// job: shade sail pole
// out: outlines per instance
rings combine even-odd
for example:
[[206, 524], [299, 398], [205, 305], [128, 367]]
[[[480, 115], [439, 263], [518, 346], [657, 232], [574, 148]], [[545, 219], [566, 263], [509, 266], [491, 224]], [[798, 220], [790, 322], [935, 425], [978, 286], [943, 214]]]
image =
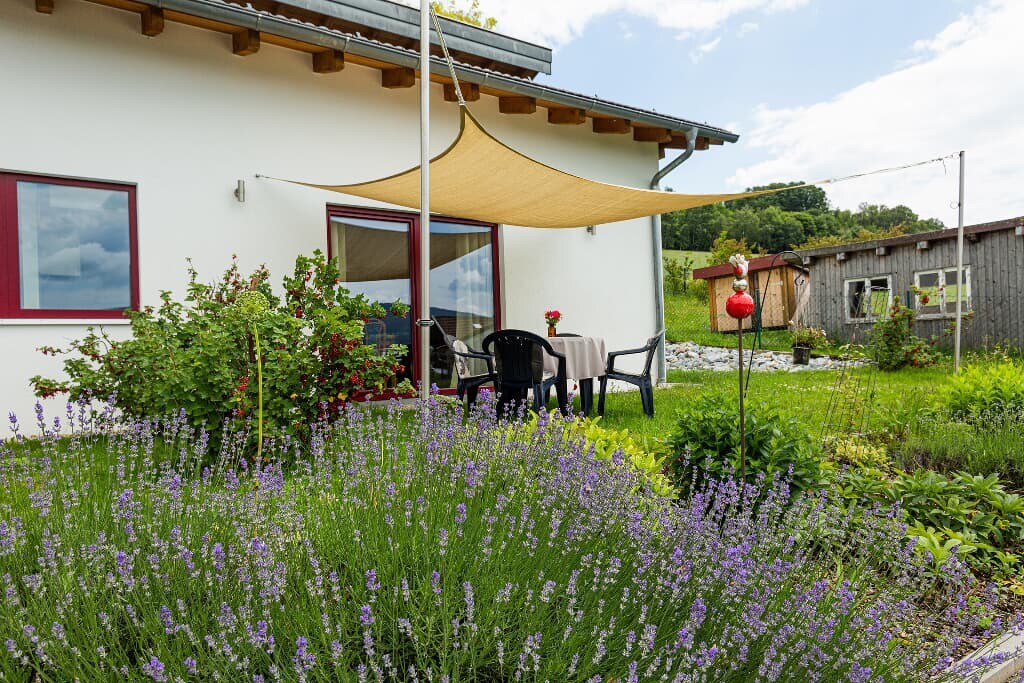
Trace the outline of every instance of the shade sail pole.
[[427, 400], [430, 392], [430, 329], [431, 321], [429, 296], [430, 258], [429, 155], [430, 55], [430, 0], [421, 0], [420, 6], [420, 193], [419, 272], [419, 307], [417, 323], [419, 355], [420, 397]]
[[[958, 373], [960, 368], [961, 354], [962, 314], [962, 307], [964, 296], [964, 204], [964, 189], [965, 153], [962, 149], [959, 153], [959, 187], [958, 210], [957, 259], [956, 315], [955, 326], [954, 353], [954, 373]], [[941, 285], [945, 285], [944, 281]]]

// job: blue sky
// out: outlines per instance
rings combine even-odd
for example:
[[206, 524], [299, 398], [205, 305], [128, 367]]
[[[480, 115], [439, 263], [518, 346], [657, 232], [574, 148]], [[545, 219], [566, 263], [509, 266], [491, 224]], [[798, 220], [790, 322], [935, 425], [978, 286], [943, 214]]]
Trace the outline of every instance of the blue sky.
[[[699, 153], [668, 178], [666, 184], [681, 192], [721, 192], [775, 180], [820, 179], [881, 168], [967, 150], [967, 223], [1023, 215], [1024, 151], [1024, 74], [1018, 36], [1024, 35], [1024, 2], [1015, 0], [520, 0], [481, 0], [481, 9], [499, 18], [498, 30], [554, 47], [553, 74], [539, 80], [580, 92], [726, 127], [742, 135], [739, 143]], [[907, 204], [923, 215], [956, 224], [956, 161], [827, 187], [832, 202], [849, 209], [861, 202]]]

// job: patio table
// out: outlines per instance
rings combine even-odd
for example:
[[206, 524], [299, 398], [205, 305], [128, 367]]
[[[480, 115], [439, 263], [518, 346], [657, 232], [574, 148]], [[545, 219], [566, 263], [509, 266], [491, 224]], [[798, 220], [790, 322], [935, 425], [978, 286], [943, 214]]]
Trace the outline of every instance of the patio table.
[[[553, 349], [564, 354], [566, 358], [566, 376], [577, 381], [580, 387], [581, 407], [584, 415], [589, 415], [593, 406], [593, 379], [602, 377], [606, 373], [607, 355], [605, 341], [600, 337], [580, 336], [582, 337], [551, 337], [547, 338]], [[554, 374], [557, 370], [557, 359], [544, 354], [544, 370], [546, 374]]]

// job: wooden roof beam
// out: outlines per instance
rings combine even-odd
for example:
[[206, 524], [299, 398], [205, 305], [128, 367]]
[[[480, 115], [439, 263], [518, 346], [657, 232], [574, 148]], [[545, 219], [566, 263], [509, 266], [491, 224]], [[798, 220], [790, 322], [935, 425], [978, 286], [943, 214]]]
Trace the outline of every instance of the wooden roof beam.
[[506, 114], [533, 114], [537, 107], [535, 98], [524, 96], [499, 96], [499, 112]]
[[701, 151], [709, 149], [709, 139], [703, 136], [698, 136], [695, 146], [695, 150]]
[[324, 51], [312, 53], [312, 63], [313, 71], [320, 74], [329, 73], [335, 73], [344, 69], [345, 63], [345, 56], [344, 52], [337, 50], [326, 50]]
[[414, 87], [416, 81], [415, 70], [407, 67], [398, 67], [400, 68], [384, 69], [381, 72], [381, 83], [383, 87], [391, 89]]
[[164, 12], [162, 8], [154, 7], [145, 7], [140, 14], [141, 22], [141, 33], [146, 36], [153, 37], [161, 34], [164, 30], [165, 21], [164, 18]]
[[586, 115], [584, 109], [574, 108], [549, 108], [547, 116], [549, 123], [560, 125], [576, 125], [583, 124], [586, 120]]
[[242, 56], [246, 56], [254, 54], [258, 52], [260, 47], [260, 32], [250, 29], [243, 29], [232, 34], [232, 50], [235, 55]]
[[630, 120], [621, 118], [593, 118], [593, 130], [595, 133], [608, 134], [624, 134], [630, 132], [632, 125]]
[[662, 143], [671, 142], [672, 138], [670, 130], [666, 128], [642, 127], [633, 127], [633, 140], [640, 142], [653, 142]]
[[[479, 84], [464, 82], [460, 82], [460, 88], [465, 101], [478, 101], [480, 98], [480, 89]], [[443, 84], [444, 100], [448, 102], [458, 102], [454, 84], [450, 83]]]
[[55, 8], [54, 0], [35, 0], [35, 7], [36, 11], [41, 13], [52, 14]]

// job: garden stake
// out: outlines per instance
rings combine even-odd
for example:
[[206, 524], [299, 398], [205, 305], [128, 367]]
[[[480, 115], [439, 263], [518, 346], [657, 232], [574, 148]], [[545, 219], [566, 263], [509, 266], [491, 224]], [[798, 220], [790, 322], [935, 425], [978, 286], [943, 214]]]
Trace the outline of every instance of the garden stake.
[[753, 298], [747, 293], [748, 285], [746, 278], [748, 267], [748, 262], [742, 254], [736, 254], [728, 259], [733, 266], [733, 271], [736, 278], [732, 284], [734, 292], [726, 301], [726, 311], [729, 316], [737, 320], [738, 344], [739, 398], [740, 457], [741, 479], [744, 483], [746, 479], [745, 444], [744, 378], [743, 361], [743, 320], [753, 313], [755, 306]]

